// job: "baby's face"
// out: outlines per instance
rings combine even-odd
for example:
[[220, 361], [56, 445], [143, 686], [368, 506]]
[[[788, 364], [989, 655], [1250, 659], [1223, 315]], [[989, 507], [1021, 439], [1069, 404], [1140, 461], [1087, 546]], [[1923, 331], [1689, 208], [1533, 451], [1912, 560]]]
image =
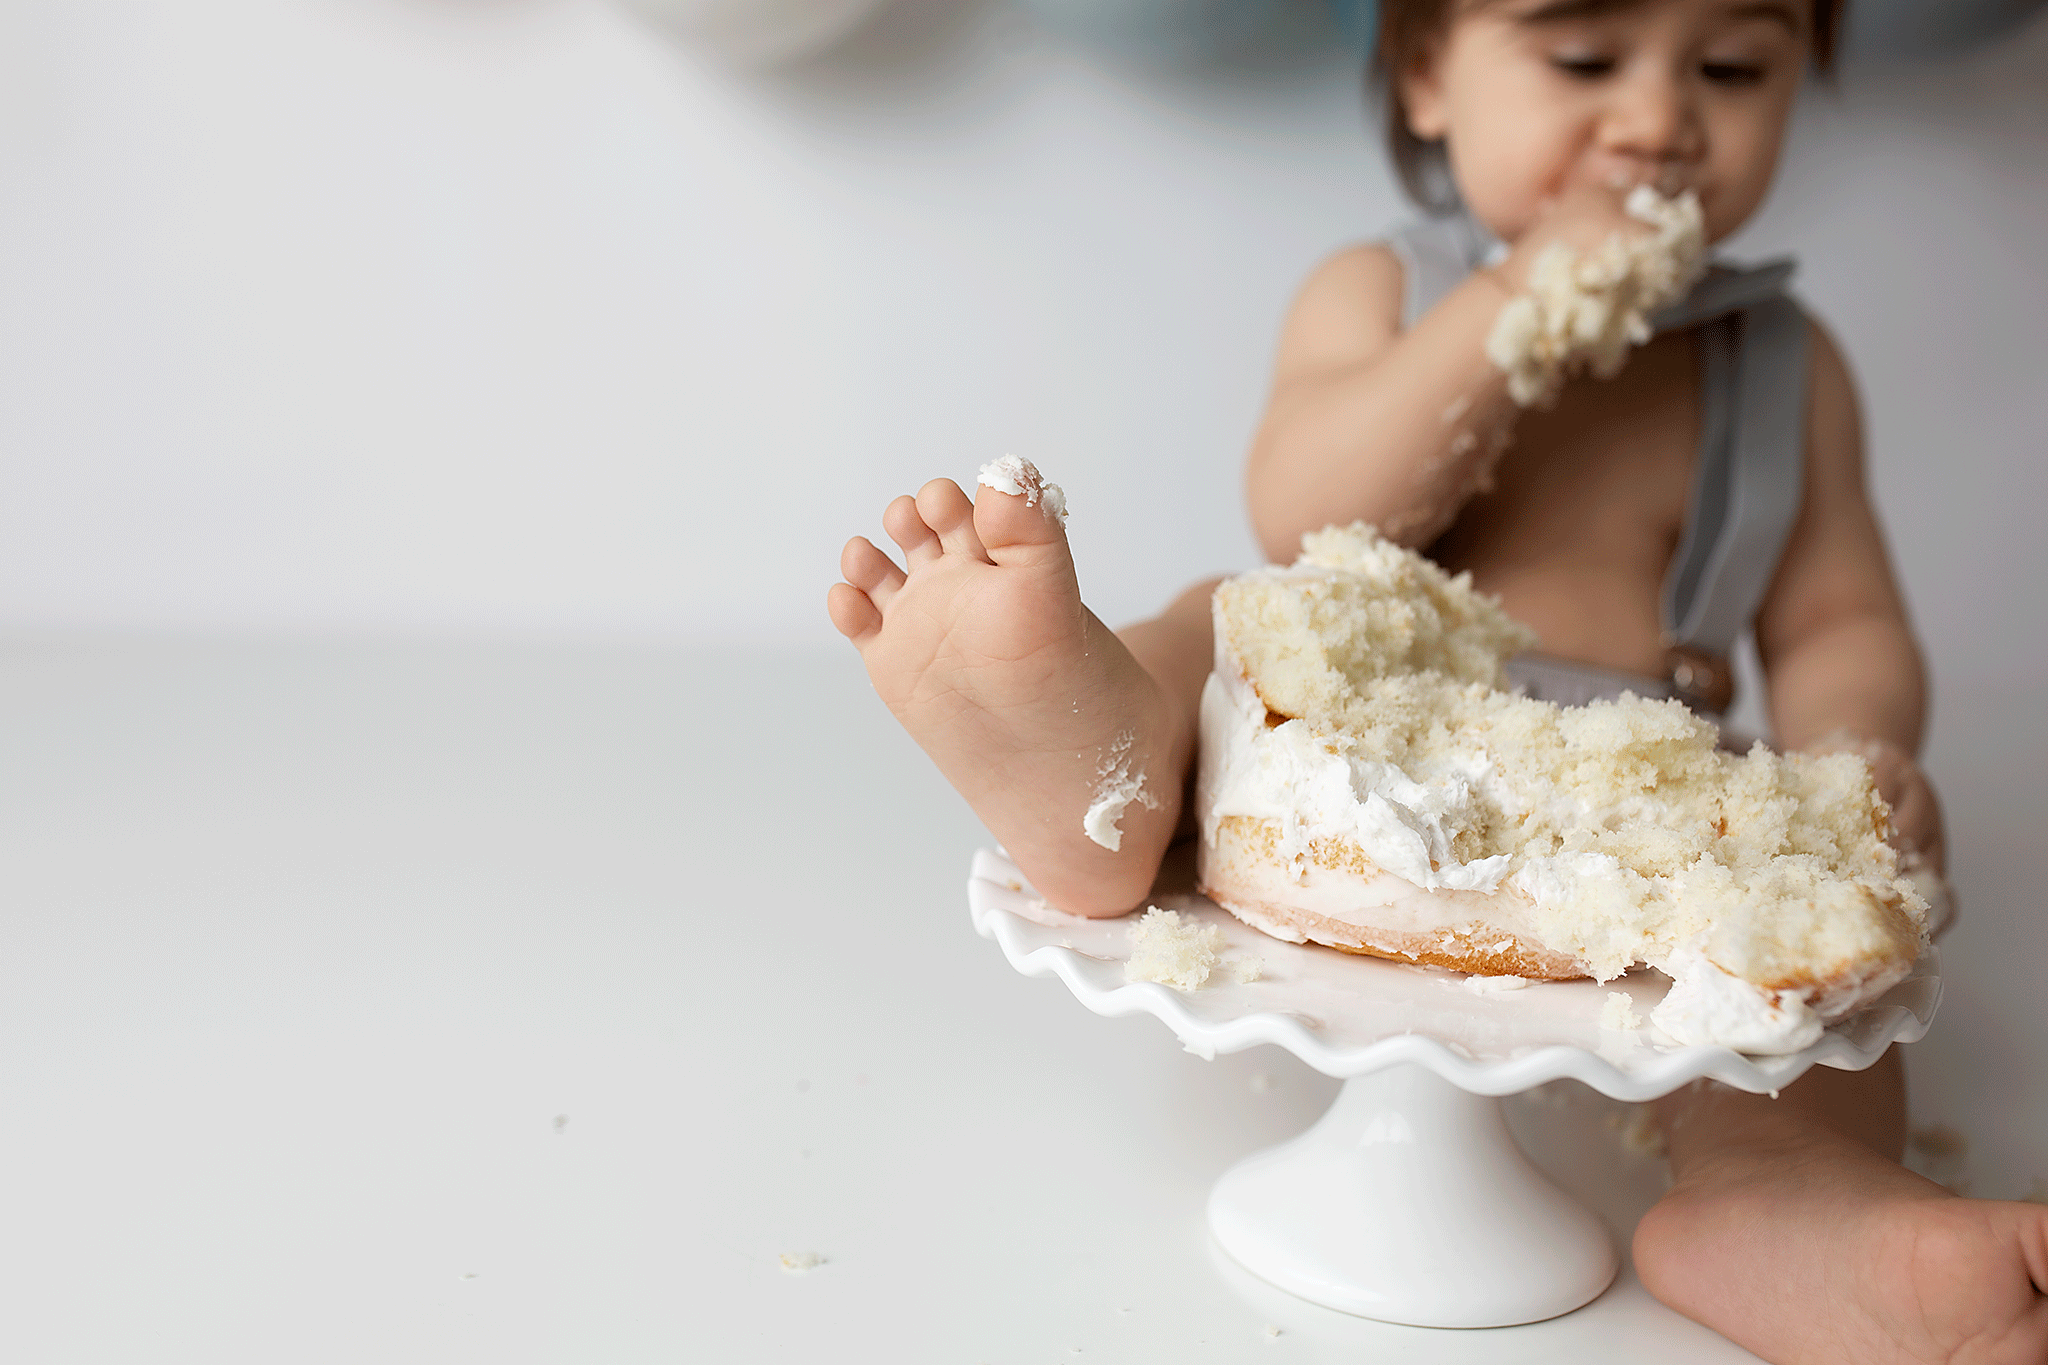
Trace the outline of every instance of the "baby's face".
[[1670, 194], [1689, 187], [1700, 195], [1710, 239], [1723, 238], [1751, 215], [1769, 188], [1790, 110], [1807, 61], [1812, 7], [1808, 0], [1461, 0], [1449, 31], [1425, 61], [1404, 75], [1402, 89], [1411, 127], [1420, 138], [1445, 140], [1456, 182], [1468, 207], [1501, 238], [1513, 241], [1531, 225], [1545, 201], [1575, 187], [1653, 184]]

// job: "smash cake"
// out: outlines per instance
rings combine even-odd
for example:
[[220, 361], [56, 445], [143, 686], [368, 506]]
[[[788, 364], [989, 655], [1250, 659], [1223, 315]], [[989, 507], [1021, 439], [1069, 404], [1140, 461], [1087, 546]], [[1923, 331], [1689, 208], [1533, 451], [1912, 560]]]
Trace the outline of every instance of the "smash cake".
[[1758, 1054], [1791, 1052], [1910, 973], [1926, 941], [1929, 907], [1887, 842], [1889, 812], [1860, 756], [1721, 752], [1716, 728], [1678, 703], [1631, 696], [1570, 708], [1510, 693], [1501, 666], [1535, 638], [1469, 583], [1359, 524], [1306, 535], [1299, 560], [1227, 579], [1214, 594], [1215, 666], [1202, 695], [1196, 800], [1199, 889], [1237, 917], [1282, 940], [1497, 977], [1610, 980], [1639, 965], [1658, 968], [1674, 983], [1648, 1021], [1679, 1044], [1719, 1044]]

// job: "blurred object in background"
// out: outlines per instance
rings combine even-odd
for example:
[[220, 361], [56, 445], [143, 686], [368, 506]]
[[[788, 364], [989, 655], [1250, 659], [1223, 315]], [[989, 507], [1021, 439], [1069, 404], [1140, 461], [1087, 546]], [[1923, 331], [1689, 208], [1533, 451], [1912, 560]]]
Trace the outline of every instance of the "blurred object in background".
[[[1362, 59], [1370, 58], [1376, 36], [1379, 0], [1010, 0], [1048, 30], [1125, 60], [1148, 65], [1194, 65], [1300, 56], [1326, 50], [1339, 39]], [[890, 0], [623, 0], [626, 6], [681, 37], [689, 46], [731, 66], [760, 69], [812, 57], [838, 43]], [[1848, 8], [1847, 43], [1853, 53], [1884, 58], [1938, 57], [1981, 45], [2010, 33], [2040, 11], [2048, 0], [1853, 0]]]
[[1121, 59], [1148, 64], [1207, 64], [1221, 60], [1295, 55], [1328, 50], [1336, 36], [1331, 0], [1017, 0], [1044, 28], [1108, 52]]
[[1332, 0], [1340, 28], [1345, 38], [1362, 59], [1369, 61], [1376, 44], [1378, 17], [1378, 0]]
[[849, 34], [887, 0], [624, 0], [626, 6], [682, 37], [693, 48], [731, 66], [761, 68], [798, 60], [825, 50]]
[[2006, 35], [2042, 9], [2044, 0], [1849, 0], [1846, 35], [1848, 49], [1855, 54], [1888, 57], [1944, 56]]

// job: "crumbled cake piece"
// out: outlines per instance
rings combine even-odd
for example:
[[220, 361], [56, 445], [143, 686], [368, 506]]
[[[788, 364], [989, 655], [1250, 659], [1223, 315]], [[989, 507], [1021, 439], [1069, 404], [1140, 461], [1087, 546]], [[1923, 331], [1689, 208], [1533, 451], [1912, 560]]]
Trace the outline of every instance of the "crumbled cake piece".
[[[1613, 977], [1642, 962], [1685, 977], [1652, 1018], [1677, 1041], [1716, 1041], [1757, 1051], [1797, 1050], [1831, 1019], [1910, 971], [1926, 929], [1927, 904], [1887, 842], [1889, 812], [1858, 755], [1777, 754], [1760, 743], [1743, 756], [1718, 750], [1716, 728], [1678, 703], [1631, 696], [1569, 708], [1507, 692], [1501, 665], [1534, 638], [1469, 583], [1359, 525], [1310, 534], [1294, 566], [1259, 570], [1224, 582], [1214, 597], [1218, 666], [1204, 698], [1197, 802], [1206, 858], [1226, 857], [1266, 910], [1330, 906], [1330, 876], [1394, 877], [1450, 906], [1465, 892], [1478, 915], [1445, 912], [1429, 934], [1407, 938], [1397, 955], [1495, 973]], [[1211, 897], [1279, 937], [1306, 937], [1297, 916], [1281, 925], [1213, 889]], [[1357, 937], [1317, 939], [1353, 950], [1396, 955]]]
[[[1225, 961], [1226, 941], [1222, 929], [1197, 918], [1152, 906], [1128, 929], [1133, 951], [1124, 971], [1126, 981], [1154, 981], [1185, 992], [1200, 988]], [[1226, 968], [1239, 981], [1257, 980], [1262, 966], [1257, 958], [1232, 957]]]
[[1618, 1031], [1632, 1031], [1640, 1028], [1643, 1020], [1633, 1009], [1633, 998], [1628, 992], [1608, 992], [1601, 1013], [1600, 1026], [1604, 1029]]
[[1553, 402], [1565, 379], [1584, 370], [1606, 379], [1619, 372], [1630, 347], [1650, 339], [1649, 315], [1684, 296], [1704, 270], [1706, 244], [1703, 215], [1697, 196], [1690, 191], [1668, 199], [1649, 186], [1638, 185], [1625, 200], [1626, 213], [1654, 229], [1646, 234], [1614, 233], [1597, 248], [1582, 254], [1561, 243], [1550, 243], [1531, 264], [1526, 291], [1503, 306], [1485, 343], [1488, 358], [1508, 375], [1510, 396], [1522, 407]]

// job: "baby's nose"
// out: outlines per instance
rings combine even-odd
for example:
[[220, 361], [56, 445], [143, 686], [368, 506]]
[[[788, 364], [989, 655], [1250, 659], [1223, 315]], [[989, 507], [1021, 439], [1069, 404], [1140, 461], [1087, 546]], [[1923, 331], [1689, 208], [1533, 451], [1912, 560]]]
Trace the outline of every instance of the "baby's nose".
[[1611, 97], [1602, 126], [1602, 146], [1608, 153], [1656, 165], [1692, 159], [1700, 155], [1704, 130], [1693, 92], [1687, 84], [1663, 72], [1638, 70], [1611, 86]]

